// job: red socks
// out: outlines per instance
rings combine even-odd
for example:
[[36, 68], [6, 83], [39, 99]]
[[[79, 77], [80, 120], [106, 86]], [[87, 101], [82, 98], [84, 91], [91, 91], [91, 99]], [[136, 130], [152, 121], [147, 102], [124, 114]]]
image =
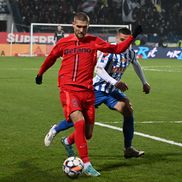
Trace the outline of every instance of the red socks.
[[75, 142], [80, 157], [84, 163], [89, 162], [88, 153], [88, 148], [86, 139], [85, 134], [85, 122], [84, 120], [80, 120], [74, 123], [75, 130], [74, 133], [71, 134], [67, 139], [67, 140], [69, 144], [73, 144]]
[[70, 145], [74, 144], [74, 133], [71, 134], [71, 135], [67, 137], [67, 140], [69, 144]]

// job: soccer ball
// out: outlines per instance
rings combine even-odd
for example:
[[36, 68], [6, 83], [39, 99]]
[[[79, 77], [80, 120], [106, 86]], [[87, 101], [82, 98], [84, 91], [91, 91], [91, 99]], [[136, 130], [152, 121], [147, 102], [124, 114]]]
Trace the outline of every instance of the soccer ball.
[[63, 170], [64, 172], [68, 177], [75, 178], [82, 173], [84, 167], [84, 163], [83, 162], [80, 158], [76, 157], [70, 157], [66, 159], [63, 164]]

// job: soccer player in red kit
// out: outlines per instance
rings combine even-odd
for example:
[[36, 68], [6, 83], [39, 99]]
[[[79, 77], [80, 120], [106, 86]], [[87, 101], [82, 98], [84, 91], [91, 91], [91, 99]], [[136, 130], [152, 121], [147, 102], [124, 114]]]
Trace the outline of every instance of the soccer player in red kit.
[[88, 156], [88, 152], [87, 139], [91, 139], [94, 125], [95, 113], [94, 103], [95, 99], [93, 88], [93, 84], [92, 80], [93, 78], [94, 68], [96, 64], [96, 54], [98, 49], [103, 52], [116, 53], [120, 53], [126, 50], [137, 35], [142, 32], [140, 26], [136, 28], [132, 36], [129, 36], [124, 42], [114, 45], [107, 42], [98, 37], [92, 35], [88, 35], [87, 32], [89, 25], [89, 17], [84, 13], [80, 12], [80, 13], [75, 14], [73, 24], [74, 34], [71, 34], [67, 37], [61, 39], [55, 46], [42, 65], [40, 69], [36, 78], [36, 83], [41, 85], [42, 81], [42, 76], [46, 70], [52, 66], [55, 62], [58, 57], [62, 57], [62, 62], [58, 77], [58, 83], [60, 91], [60, 98], [67, 121], [74, 122], [74, 127], [75, 129], [73, 133], [62, 141], [63, 144], [69, 156], [75, 155], [71, 145], [75, 143], [80, 157], [84, 163], [84, 174], [91, 176], [98, 176], [101, 174], [94, 169], [92, 165]]

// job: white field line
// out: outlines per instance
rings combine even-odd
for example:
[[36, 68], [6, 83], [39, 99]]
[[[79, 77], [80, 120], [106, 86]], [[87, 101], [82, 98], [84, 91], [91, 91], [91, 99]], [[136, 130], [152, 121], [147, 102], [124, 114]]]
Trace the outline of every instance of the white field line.
[[[182, 121], [144, 121], [138, 122], [138, 121], [134, 123], [136, 124], [159, 124], [164, 123], [167, 124], [165, 123], [178, 124], [182, 124]], [[108, 124], [115, 123], [113, 124], [122, 123], [120, 121], [116, 121], [112, 122], [103, 122]]]
[[162, 72], [182, 72], [182, 71], [178, 70], [164, 70], [160, 69], [148, 68], [143, 68], [143, 70], [149, 71]]
[[[162, 65], [161, 66], [159, 65], [154, 65], [148, 66], [144, 65], [146, 66], [142, 66], [142, 68], [177, 68], [175, 66], [169, 65], [164, 65], [166, 66]], [[178, 69], [180, 67], [182, 67], [182, 65], [178, 65]]]
[[171, 65], [167, 65], [165, 66], [143, 66], [141, 67], [145, 70], [151, 71], [162, 72], [182, 72], [182, 68], [179, 64], [178, 67], [170, 66]]
[[[164, 143], [168, 143], [169, 144], [178, 146], [182, 147], [182, 143], [174, 142], [176, 141], [169, 140], [162, 138], [146, 134], [138, 132], [134, 132], [135, 135], [141, 136], [147, 138], [149, 138], [153, 140], [159, 141]], [[96, 125], [111, 129], [121, 131], [123, 131], [123, 129], [118, 127], [102, 123], [98, 122], [95, 122]]]
[[164, 124], [168, 123], [181, 124], [182, 124], [182, 121], [144, 121], [142, 122], [137, 122], [137, 123], [150, 124], [150, 123], [152, 124], [155, 123], [153, 124], [158, 123], [166, 123]]

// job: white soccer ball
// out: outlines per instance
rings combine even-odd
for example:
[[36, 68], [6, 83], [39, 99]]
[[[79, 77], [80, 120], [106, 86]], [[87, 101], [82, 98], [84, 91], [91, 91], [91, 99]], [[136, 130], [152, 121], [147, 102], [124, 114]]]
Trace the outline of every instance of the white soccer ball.
[[84, 168], [84, 164], [82, 160], [80, 158], [76, 157], [70, 157], [66, 159], [63, 164], [63, 170], [65, 174], [69, 177], [74, 178], [78, 177], [78, 175], [82, 174], [83, 168]]

